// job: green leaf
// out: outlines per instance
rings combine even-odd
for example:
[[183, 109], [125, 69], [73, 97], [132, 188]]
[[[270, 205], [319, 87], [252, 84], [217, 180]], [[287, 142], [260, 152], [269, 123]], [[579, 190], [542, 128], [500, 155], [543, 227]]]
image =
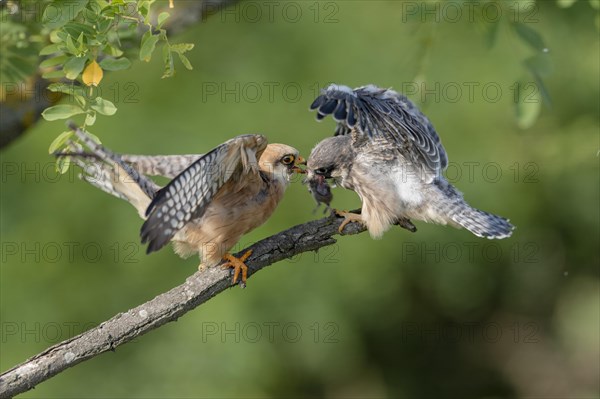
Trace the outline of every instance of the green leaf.
[[65, 119], [75, 115], [80, 114], [85, 112], [81, 107], [74, 105], [64, 104], [60, 104], [45, 109], [42, 113], [42, 116], [48, 121], [52, 121], [61, 119]]
[[163, 24], [170, 16], [171, 15], [167, 12], [161, 12], [158, 17], [158, 28], [161, 28]]
[[96, 114], [95, 112], [91, 112], [86, 115], [85, 122], [86, 126], [91, 126], [95, 123], [96, 119]]
[[520, 22], [514, 22], [513, 26], [516, 32], [522, 40], [536, 50], [543, 51], [547, 51], [547, 49], [543, 40], [543, 39], [539, 33], [525, 24]]
[[71, 95], [75, 95], [76, 94], [81, 95], [85, 95], [84, 89], [80, 86], [76, 85], [72, 83], [52, 83], [46, 88], [50, 91], [55, 92], [59, 92]]
[[537, 120], [541, 111], [541, 106], [542, 100], [540, 96], [540, 92], [537, 87], [531, 83], [526, 83], [520, 82], [517, 87], [517, 97], [516, 110], [517, 124], [519, 128], [524, 129], [530, 128]]
[[548, 53], [539, 53], [526, 59], [524, 63], [527, 69], [534, 74], [537, 74], [541, 76], [547, 76], [552, 73], [553, 67]]
[[589, 3], [592, 8], [596, 10], [600, 10], [600, 0], [588, 0]]
[[114, 71], [128, 69], [131, 65], [130, 59], [124, 58], [120, 58], [116, 59], [107, 57], [102, 60], [99, 64], [102, 69], [105, 70]]
[[56, 137], [50, 145], [48, 150], [49, 154], [53, 154], [55, 152], [60, 148], [64, 146], [64, 145], [74, 133], [74, 132], [70, 130], [68, 131], [63, 132], [57, 137]]
[[123, 56], [123, 51], [116, 47], [110, 44], [109, 44], [105, 46], [103, 50], [105, 54], [115, 57], [120, 57], [122, 54]]
[[62, 55], [54, 57], [45, 60], [40, 63], [40, 68], [45, 68], [63, 64], [68, 60], [69, 56], [65, 55]]
[[79, 55], [81, 51], [80, 50], [79, 46], [76, 46], [71, 35], [70, 34], [67, 38], [66, 43], [67, 49], [71, 54], [75, 55]]
[[99, 113], [103, 115], [109, 115], [107, 116], [113, 115], [116, 113], [117, 109], [113, 103], [108, 100], [104, 99], [100, 97], [97, 97], [92, 103], [91, 108]]
[[543, 102], [550, 107], [552, 106], [552, 100], [548, 90], [541, 76], [536, 73], [533, 73], [533, 76]]
[[174, 44], [170, 46], [170, 50], [177, 53], [182, 54], [191, 50], [195, 47], [193, 43], [180, 43], [178, 44]]
[[90, 26], [85, 24], [73, 21], [66, 24], [63, 29], [66, 33], [74, 37], [78, 37], [82, 34], [90, 37], [96, 35], [96, 30]]
[[87, 5], [89, 0], [55, 0], [47, 5], [43, 13], [42, 22], [47, 28], [54, 29], [61, 27], [76, 17], [79, 13]]
[[83, 69], [87, 60], [87, 57], [73, 57], [63, 65], [63, 70], [67, 78], [71, 80], [75, 80], [79, 76]]
[[55, 53], [59, 51], [60, 49], [58, 44], [51, 44], [46, 46], [40, 50], [39, 55], [47, 55]]
[[151, 31], [147, 31], [142, 38], [140, 52], [140, 60], [149, 62], [154, 51], [157, 43], [159, 39], [159, 35], [152, 35]]
[[73, 94], [73, 96], [78, 104], [79, 104], [81, 108], [86, 108], [86, 97], [82, 95], [77, 94]]
[[49, 38], [52, 44], [53, 43], [58, 44], [63, 42], [64, 41], [63, 37], [64, 36], [59, 33], [65, 33], [63, 32], [54, 30], [50, 32]]
[[173, 76], [175, 71], [174, 68], [173, 56], [169, 48], [169, 46], [164, 46], [163, 51], [163, 60], [165, 65], [165, 69], [162, 77], [160, 78], [166, 78], [171, 77]]
[[185, 67], [189, 70], [193, 70], [193, 67], [188, 59], [184, 54], [178, 53], [179, 58]]
[[[92, 7], [89, 7], [83, 10], [83, 17], [87, 23], [94, 25], [97, 24], [100, 17], [99, 13], [100, 13], [101, 8], [96, 5]], [[97, 1], [93, 0], [92, 1], [93, 3], [97, 3]]]
[[71, 162], [71, 157], [69, 156], [62, 156], [57, 159], [56, 164], [56, 170], [61, 174], [63, 174], [67, 172], [70, 166]]
[[149, 23], [148, 18], [150, 13], [150, 9], [151, 1], [145, 0], [141, 0], [143, 1], [138, 1], [138, 12], [144, 17], [144, 21], [147, 25]]
[[58, 70], [51, 70], [42, 74], [42, 78], [47, 79], [53, 79], [62, 78], [64, 77], [64, 73], [62, 69]]
[[99, 138], [94, 134], [86, 130], [86, 132], [93, 141], [98, 144], [102, 144]]

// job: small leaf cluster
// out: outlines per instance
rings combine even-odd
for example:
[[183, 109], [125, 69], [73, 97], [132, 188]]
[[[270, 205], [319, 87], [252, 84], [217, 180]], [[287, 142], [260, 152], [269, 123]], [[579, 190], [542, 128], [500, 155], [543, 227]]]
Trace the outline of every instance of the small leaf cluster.
[[[49, 122], [81, 115], [85, 117], [81, 128], [85, 129], [95, 123], [97, 115], [111, 116], [117, 112], [117, 107], [110, 101], [100, 96], [98, 88], [103, 79], [105, 71], [116, 71], [128, 69], [139, 50], [139, 59], [149, 62], [158, 43], [162, 42], [165, 67], [163, 78], [173, 76], [175, 72], [173, 59], [175, 53], [187, 69], [192, 69], [192, 65], [184, 54], [194, 47], [190, 43], [170, 44], [164, 25], [171, 15], [167, 12], [160, 12], [156, 19], [153, 10], [156, 0], [54, 0], [47, 3], [43, 12], [42, 23], [50, 43], [39, 50], [39, 56], [46, 57], [39, 65], [43, 78], [55, 81], [47, 87], [50, 91], [66, 94], [71, 101], [46, 108], [41, 115]], [[66, 146], [68, 151], [73, 136], [71, 132], [62, 132], [51, 144], [49, 150], [52, 153]], [[58, 169], [65, 172], [68, 167], [68, 158], [63, 157]], [[139, 32], [146, 30], [140, 39]]]

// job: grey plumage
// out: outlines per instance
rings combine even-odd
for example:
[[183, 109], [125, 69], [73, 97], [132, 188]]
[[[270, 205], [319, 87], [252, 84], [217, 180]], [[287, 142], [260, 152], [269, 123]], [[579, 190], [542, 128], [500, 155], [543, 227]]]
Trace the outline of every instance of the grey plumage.
[[317, 111], [317, 121], [330, 114], [338, 122], [334, 137], [325, 138], [313, 150], [307, 162], [308, 182], [332, 178], [342, 187], [353, 190], [360, 196], [363, 203], [361, 215], [372, 236], [379, 237], [393, 224], [402, 219], [414, 219], [466, 228], [477, 236], [489, 238], [504, 238], [510, 236], [514, 227], [506, 219], [472, 208], [465, 202], [461, 193], [448, 183], [442, 174], [448, 163], [447, 155], [439, 136], [426, 116], [406, 97], [392, 90], [379, 88], [371, 85], [352, 90], [347, 86], [329, 85], [310, 107]]

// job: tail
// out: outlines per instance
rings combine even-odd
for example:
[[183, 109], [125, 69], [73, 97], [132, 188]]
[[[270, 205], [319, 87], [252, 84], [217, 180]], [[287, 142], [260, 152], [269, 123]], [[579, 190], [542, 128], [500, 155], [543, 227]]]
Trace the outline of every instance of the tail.
[[129, 164], [123, 160], [121, 156], [113, 152], [94, 141], [91, 136], [75, 126], [69, 126], [74, 130], [76, 135], [89, 151], [57, 153], [57, 157], [69, 156], [76, 164], [82, 168], [81, 179], [109, 194], [127, 201], [134, 206], [142, 218], [145, 218], [145, 212], [147, 208], [159, 187], [145, 176], [141, 174]]
[[511, 236], [515, 227], [506, 218], [473, 208], [464, 200], [462, 194], [449, 183], [444, 180], [438, 180], [436, 184], [443, 194], [443, 198], [438, 203], [437, 212], [452, 224], [458, 227], [462, 227], [479, 237], [491, 239], [503, 239]]
[[503, 239], [511, 236], [514, 226], [510, 223], [508, 219], [483, 211], [471, 207], [463, 201], [464, 207], [458, 212], [450, 215], [451, 219], [460, 226], [465, 228], [477, 236], [490, 239]]

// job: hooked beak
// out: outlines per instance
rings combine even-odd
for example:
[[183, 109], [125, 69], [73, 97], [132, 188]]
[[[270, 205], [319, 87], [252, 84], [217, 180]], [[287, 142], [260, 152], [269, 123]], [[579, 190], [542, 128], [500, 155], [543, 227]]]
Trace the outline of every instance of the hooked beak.
[[307, 173], [306, 170], [303, 169], [298, 166], [299, 165], [303, 165], [304, 167], [307, 163], [305, 159], [301, 156], [299, 155], [296, 159], [296, 160], [293, 167], [292, 166], [292, 171], [299, 174], [303, 174]]

